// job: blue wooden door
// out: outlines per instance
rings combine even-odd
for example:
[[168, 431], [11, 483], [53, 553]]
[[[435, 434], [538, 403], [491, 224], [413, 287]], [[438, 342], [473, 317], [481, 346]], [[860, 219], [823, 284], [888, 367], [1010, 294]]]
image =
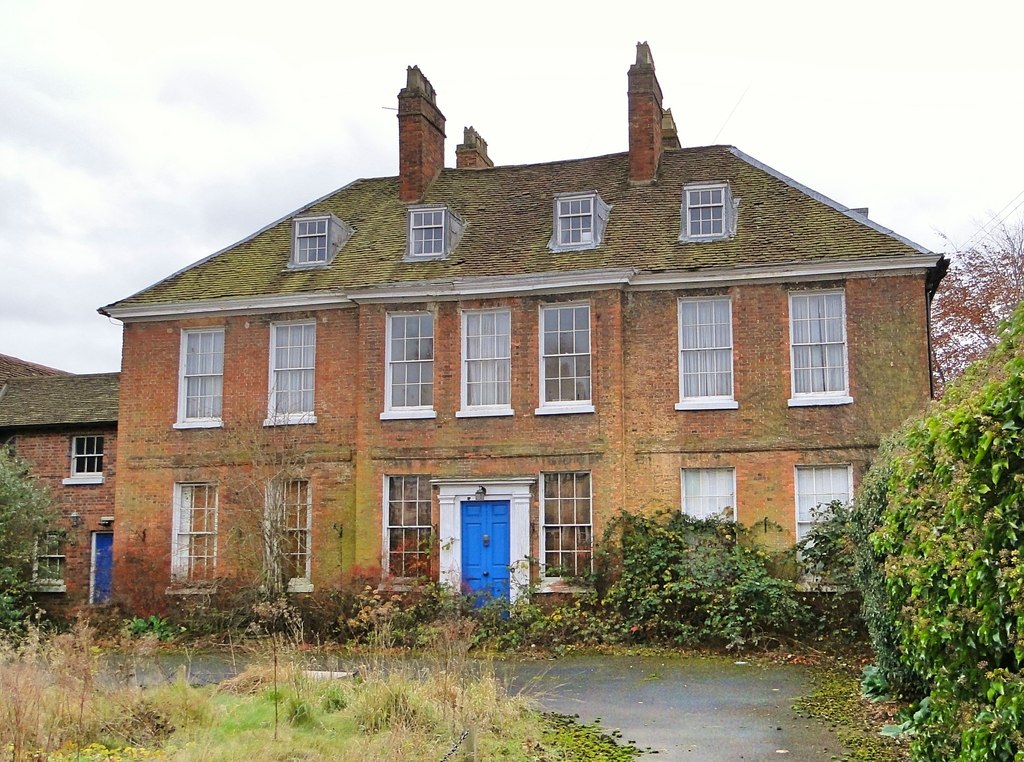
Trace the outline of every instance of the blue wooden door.
[[91, 589], [90, 601], [94, 604], [99, 604], [107, 602], [111, 596], [113, 556], [112, 550], [113, 532], [97, 532], [93, 534]]
[[489, 598], [509, 598], [510, 535], [509, 530], [510, 501], [468, 500], [461, 503], [462, 549], [462, 576], [465, 592], [476, 595], [481, 602]]

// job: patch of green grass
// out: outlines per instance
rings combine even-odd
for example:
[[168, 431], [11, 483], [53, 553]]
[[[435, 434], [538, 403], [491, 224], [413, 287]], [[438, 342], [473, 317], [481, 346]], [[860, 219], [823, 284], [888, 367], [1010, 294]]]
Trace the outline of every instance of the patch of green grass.
[[549, 713], [544, 715], [547, 726], [544, 736], [544, 740], [562, 751], [565, 759], [570, 762], [630, 762], [645, 753], [634, 746], [620, 744], [621, 735], [617, 731], [605, 732], [595, 723], [579, 723], [576, 717], [555, 713]]

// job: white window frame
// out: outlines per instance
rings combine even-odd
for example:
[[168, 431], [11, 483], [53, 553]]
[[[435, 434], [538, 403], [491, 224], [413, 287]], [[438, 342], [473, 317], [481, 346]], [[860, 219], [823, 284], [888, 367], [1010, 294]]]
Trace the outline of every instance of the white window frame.
[[[435, 315], [429, 311], [412, 311], [408, 312], [395, 312], [386, 314], [385, 357], [384, 410], [380, 415], [380, 420], [411, 419], [435, 419], [437, 414], [433, 404], [411, 406], [394, 404], [392, 397], [394, 385], [394, 375], [399, 367], [418, 363], [422, 366], [427, 360], [396, 360], [393, 355], [393, 332], [395, 320], [416, 317], [421, 319], [426, 316], [430, 318], [431, 357], [429, 361], [431, 366], [429, 383], [432, 388], [432, 401], [434, 389], [434, 371], [436, 359], [435, 327], [436, 323]], [[420, 386], [425, 385], [421, 377]]]
[[[681, 209], [681, 228], [679, 240], [685, 242], [698, 242], [720, 240], [735, 236], [736, 224], [736, 208], [739, 200], [733, 201], [730, 184], [721, 182], [701, 182], [683, 185]], [[722, 228], [721, 232], [699, 233], [695, 234], [691, 232], [692, 215], [690, 210], [717, 207], [722, 207]], [[713, 192], [720, 191], [722, 195], [722, 204], [707, 204], [699, 203], [691, 205], [691, 193]]]
[[[496, 309], [463, 310], [461, 316], [461, 408], [456, 413], [456, 417], [513, 416], [514, 411], [511, 405], [511, 396], [513, 387], [512, 370], [512, 337], [513, 333], [512, 310], [505, 308]], [[486, 314], [504, 314], [508, 316], [509, 329], [508, 342], [508, 355], [504, 357], [468, 358], [468, 322], [471, 315], [482, 316]], [[469, 362], [489, 361], [505, 360], [508, 367], [508, 403], [470, 405], [468, 388]]]
[[[589, 301], [557, 303], [541, 305], [538, 312], [538, 323], [539, 383], [540, 406], [534, 411], [537, 415], [592, 413], [596, 411], [593, 402], [593, 375], [592, 336], [592, 311]], [[546, 358], [551, 357], [568, 357], [579, 358], [586, 355], [590, 365], [588, 380], [591, 394], [585, 399], [554, 401], [547, 399], [547, 389]], [[549, 355], [545, 353], [545, 339], [546, 335], [545, 316], [547, 312], [559, 312], [563, 310], [577, 310], [586, 307], [587, 318], [586, 352], [563, 353], [559, 352]], [[557, 333], [563, 333], [560, 329]]]
[[[559, 193], [554, 196], [553, 211], [553, 232], [548, 245], [550, 250], [556, 252], [568, 252], [592, 249], [598, 247], [603, 241], [605, 227], [611, 209], [610, 205], [606, 204], [596, 191], [584, 192]], [[580, 236], [581, 240], [576, 242], [563, 242], [564, 223], [573, 219], [588, 218], [590, 222], [589, 233]], [[575, 202], [586, 202], [590, 204], [590, 213], [571, 212], [571, 205]], [[569, 205], [569, 209], [563, 212], [563, 204]]]
[[[382, 515], [383, 523], [382, 546], [382, 565], [384, 574], [399, 583], [412, 581], [419, 578], [395, 573], [392, 568], [391, 559], [393, 551], [391, 545], [391, 530], [421, 532], [425, 530], [429, 538], [436, 537], [432, 521], [433, 490], [430, 476], [419, 474], [386, 474], [383, 481], [383, 500]], [[392, 479], [413, 479], [417, 479], [417, 492], [425, 483], [428, 495], [426, 503], [426, 524], [391, 524], [390, 506], [392, 499]], [[431, 570], [431, 551], [428, 547], [427, 552], [427, 569]], [[407, 555], [421, 555], [418, 550]], [[422, 520], [422, 514], [417, 510], [418, 517]], [[419, 505], [421, 501], [417, 498], [414, 502]]]
[[[37, 540], [33, 560], [31, 589], [36, 592], [61, 593], [66, 593], [67, 555], [65, 546], [67, 539], [62, 531], [49, 531]], [[59, 576], [42, 577], [39, 575], [40, 563], [41, 559], [57, 559], [57, 567], [60, 572]], [[53, 550], [57, 552], [40, 552]]]
[[[312, 521], [313, 515], [312, 480], [302, 477], [274, 479], [267, 486], [267, 502], [265, 510], [265, 539], [269, 545], [265, 549], [268, 564], [273, 565], [280, 563], [281, 558], [278, 554], [283, 551], [277, 547], [270, 547], [269, 543], [275, 543], [278, 539], [274, 532], [278, 529], [283, 535], [287, 533], [305, 533], [305, 543], [304, 576], [294, 576], [287, 579], [286, 590], [290, 593], [305, 593], [314, 591], [311, 575], [311, 565], [313, 553], [313, 544]], [[302, 482], [305, 486], [305, 527], [295, 527], [285, 526], [288, 519], [288, 507], [286, 503], [289, 485]]]
[[[268, 416], [264, 422], [264, 426], [298, 424], [312, 424], [318, 422], [315, 413], [316, 361], [316, 320], [302, 320], [300, 321], [288, 321], [272, 323], [270, 327], [270, 338], [268, 386]], [[275, 364], [277, 345], [277, 332], [280, 327], [312, 326], [313, 330], [313, 358], [311, 366], [277, 368]], [[313, 376], [313, 384], [310, 390], [311, 400], [309, 410], [285, 412], [281, 413], [277, 412], [277, 393], [275, 375], [278, 371], [284, 372], [305, 371], [311, 371]]]
[[[593, 571], [594, 534], [594, 484], [592, 471], [582, 470], [573, 471], [545, 472], [540, 473], [539, 496], [539, 546], [540, 588], [542, 592], [564, 587], [568, 578], [557, 576], [547, 576], [547, 541], [546, 532], [549, 527], [589, 528], [590, 548], [590, 568], [588, 572]], [[585, 474], [588, 478], [589, 494], [586, 499], [589, 505], [589, 522], [583, 523], [578, 522], [570, 524], [558, 523], [549, 524], [546, 520], [547, 484], [550, 479], [557, 479], [565, 474], [575, 477]], [[575, 549], [570, 551], [555, 550], [551, 552], [568, 552], [580, 554], [579, 544]], [[574, 496], [573, 501], [581, 499]], [[567, 498], [561, 496], [555, 500]], [[580, 539], [576, 536], [576, 543]]]
[[[679, 401], [674, 408], [681, 411], [696, 410], [736, 409], [740, 406], [735, 399], [734, 345], [732, 311], [732, 299], [727, 296], [715, 296], [711, 297], [684, 297], [679, 299], [677, 305], [677, 351], [679, 394]], [[729, 395], [685, 396], [685, 367], [684, 356], [688, 352], [721, 351], [728, 349]], [[714, 347], [684, 348], [684, 326], [683, 322], [684, 306], [688, 304], [717, 303], [725, 302], [728, 310], [728, 320], [729, 339], [728, 344]], [[697, 328], [701, 325], [698, 321]]]
[[[105, 480], [104, 468], [106, 440], [103, 434], [72, 435], [69, 442], [70, 450], [70, 475], [62, 481], [63, 486], [103, 484]], [[78, 470], [77, 467], [79, 459], [84, 460], [98, 457], [100, 461], [100, 470]], [[82, 441], [93, 440], [97, 445], [99, 449], [90, 453], [77, 454], [77, 442]]]
[[[730, 521], [738, 521], [738, 510], [736, 498], [736, 467], [716, 466], [703, 468], [682, 468], [680, 473], [681, 503], [681, 512], [696, 519], [704, 519], [715, 517]], [[726, 494], [720, 493], [704, 494], [703, 490], [705, 485], [710, 479], [713, 473], [716, 478], [725, 476], [729, 484], [730, 491]], [[702, 491], [700, 495], [687, 495], [687, 473], [696, 475], [699, 479], [700, 487]], [[719, 503], [723, 497], [729, 498], [729, 506], [718, 506], [718, 510], [709, 513], [704, 507], [704, 503], [713, 498]], [[694, 501], [703, 507], [698, 510], [692, 510]], [[724, 511], [726, 507], [731, 508], [731, 514]]]
[[[849, 371], [847, 318], [845, 289], [828, 289], [826, 290], [804, 290], [790, 291], [788, 295], [791, 393], [788, 403], [789, 407], [850, 404], [854, 401], [849, 392]], [[840, 343], [824, 341], [796, 345], [796, 320], [793, 300], [819, 296], [824, 297], [838, 294], [841, 298], [841, 318], [842, 334], [841, 347], [843, 388], [839, 390], [825, 391], [801, 392], [797, 390], [797, 373], [796, 362], [797, 346], [817, 346], [821, 347], [834, 346]], [[828, 366], [816, 366], [817, 370]]]
[[[426, 261], [446, 258], [456, 247], [460, 238], [464, 225], [460, 217], [446, 206], [438, 205], [417, 205], [408, 207], [406, 261]], [[417, 244], [416, 231], [440, 229], [441, 251], [417, 252]], [[424, 225], [421, 218], [425, 215], [438, 213], [442, 216], [439, 224]]]
[[[809, 515], [807, 519], [801, 519], [801, 498], [803, 494], [800, 489], [800, 472], [808, 472], [812, 473], [826, 471], [831, 472], [830, 479], [834, 478], [835, 472], [841, 471], [845, 473], [847, 504], [853, 500], [853, 483], [852, 464], [802, 464], [794, 467], [794, 488], [795, 522], [794, 526], [796, 542], [802, 540], [802, 528], [814, 526], [815, 522]], [[835, 491], [826, 492], [815, 490], [812, 494], [816, 496], [829, 496], [829, 499], [816, 502], [812, 509], [832, 502]]]
[[[219, 486], [214, 482], [175, 482], [172, 510], [171, 557], [171, 577], [174, 582], [195, 583], [202, 584], [215, 578], [218, 557], [219, 505]], [[192, 518], [195, 511], [195, 496], [197, 489], [202, 489], [208, 498], [212, 495], [213, 504], [211, 509], [209, 505], [204, 506], [203, 510], [212, 511], [213, 531], [208, 528], [200, 531], [194, 531]], [[208, 554], [201, 557], [194, 555], [194, 537], [212, 538], [212, 548], [208, 548]], [[194, 573], [195, 563], [200, 558], [207, 559], [207, 570], [205, 574], [198, 575]], [[187, 526], [185, 522], [186, 509], [189, 513]]]
[[[224, 349], [225, 331], [223, 326], [182, 330], [181, 335], [179, 363], [179, 381], [177, 419], [173, 427], [177, 429], [223, 427], [223, 405]], [[220, 414], [213, 416], [188, 416], [188, 382], [190, 378], [215, 378], [219, 380], [219, 387], [218, 391]], [[204, 334], [220, 334], [220, 372], [188, 374], [188, 347], [190, 339], [195, 338], [201, 342]]]
[[[355, 231], [347, 224], [332, 214], [297, 217], [292, 220], [292, 244], [288, 269], [313, 269], [327, 267]], [[311, 259], [303, 258], [299, 241], [322, 237], [324, 242], [323, 250], [324, 254], [323, 258]], [[302, 232], [304, 226], [322, 224], [323, 232]]]

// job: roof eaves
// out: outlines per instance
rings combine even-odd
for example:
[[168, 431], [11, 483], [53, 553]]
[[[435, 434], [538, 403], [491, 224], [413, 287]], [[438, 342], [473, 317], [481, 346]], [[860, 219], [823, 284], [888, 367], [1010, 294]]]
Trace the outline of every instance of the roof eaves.
[[891, 230], [875, 222], [869, 218], [795, 180], [749, 155], [734, 146], [728, 147], [732, 154], [743, 161], [773, 176], [797, 190], [822, 203], [827, 205], [851, 219], [876, 231], [890, 237], [922, 254], [933, 254], [930, 250]]

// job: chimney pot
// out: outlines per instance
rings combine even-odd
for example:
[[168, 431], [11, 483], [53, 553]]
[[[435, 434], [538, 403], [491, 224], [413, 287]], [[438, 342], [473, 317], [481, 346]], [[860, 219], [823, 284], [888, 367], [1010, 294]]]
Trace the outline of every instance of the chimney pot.
[[464, 142], [456, 147], [457, 169], [480, 169], [494, 167], [493, 161], [487, 155], [487, 143], [473, 127], [464, 127]]

